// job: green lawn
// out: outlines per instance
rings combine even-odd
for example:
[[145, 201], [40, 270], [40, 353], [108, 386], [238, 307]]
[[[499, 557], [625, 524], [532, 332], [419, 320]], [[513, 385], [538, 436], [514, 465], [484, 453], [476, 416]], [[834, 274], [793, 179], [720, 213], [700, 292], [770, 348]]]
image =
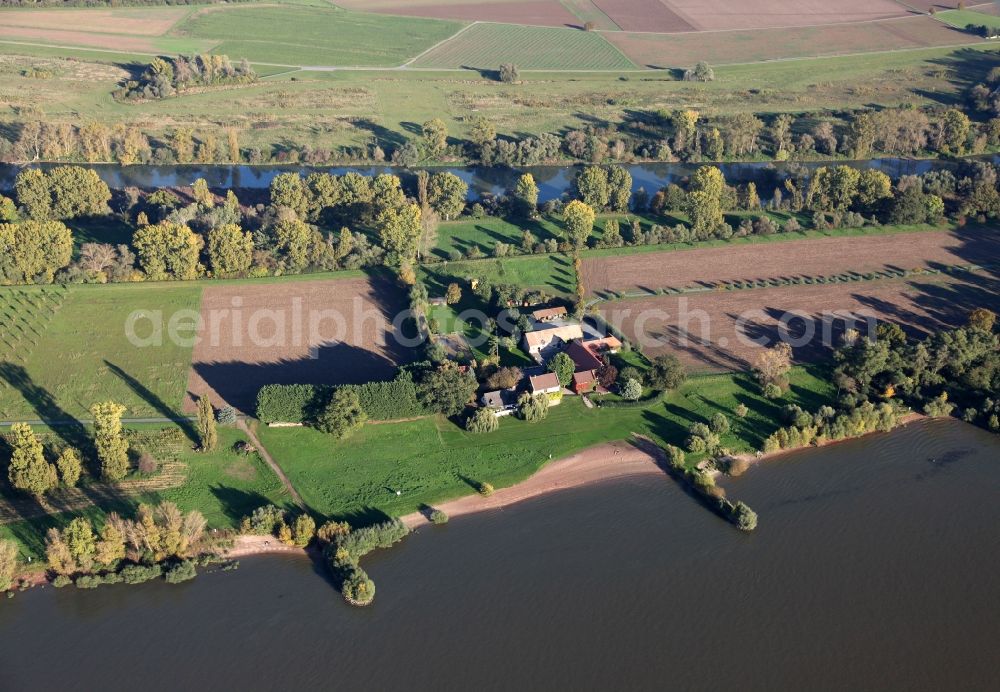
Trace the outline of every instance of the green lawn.
[[1000, 16], [991, 15], [978, 12], [971, 10], [949, 10], [936, 13], [937, 18], [955, 27], [964, 28], [970, 24], [979, 26], [984, 25], [994, 28], [1000, 28]]
[[[219, 449], [209, 453], [196, 452], [187, 436], [175, 432], [167, 438], [171, 442], [157, 445], [150, 449], [160, 464], [160, 474], [177, 475], [182, 481], [179, 485], [149, 492], [100, 494], [88, 491], [89, 498], [99, 498], [96, 503], [76, 512], [57, 514], [0, 525], [0, 537], [16, 538], [26, 553], [38, 558], [44, 553], [44, 534], [48, 527], [64, 525], [72, 516], [83, 515], [96, 519], [109, 512], [116, 511], [124, 516], [132, 514], [140, 502], [155, 504], [164, 501], [173, 501], [183, 511], [198, 510], [204, 515], [210, 528], [234, 528], [241, 518], [263, 504], [289, 505], [289, 499], [279, 480], [257, 454], [246, 456], [234, 452], [233, 445], [246, 438], [238, 429], [219, 427]], [[49, 433], [44, 428], [36, 427], [36, 435], [59, 446], [67, 433], [65, 429], [55, 428]], [[162, 434], [162, 426], [129, 426], [155, 438]], [[0, 497], [0, 505], [15, 497], [4, 483]], [[84, 486], [99, 492], [103, 484], [88, 483], [85, 476]]]
[[[0, 288], [0, 309], [5, 317], [0, 327], [0, 420], [37, 417], [54, 420], [89, 416], [88, 409], [95, 402], [112, 399], [128, 406], [127, 417], [176, 416], [185, 394], [192, 349], [168, 338], [167, 320], [181, 309], [196, 317], [200, 304], [201, 285], [158, 283], [53, 287]], [[163, 316], [163, 344], [138, 348], [130, 341], [125, 328], [129, 317], [135, 310]], [[145, 338], [151, 334], [150, 322], [137, 322], [134, 335]]]
[[509, 24], [482, 23], [474, 25], [419, 58], [413, 65], [428, 68], [472, 68], [496, 70], [502, 63], [515, 63], [522, 69], [609, 70], [635, 69], [636, 65], [598, 33], [581, 31], [577, 29], [532, 27]]
[[[514, 484], [536, 472], [549, 458], [557, 459], [605, 441], [626, 439], [633, 433], [646, 434], [661, 442], [681, 445], [691, 422], [705, 421], [718, 410], [730, 416], [733, 430], [723, 437], [723, 444], [736, 452], [759, 448], [764, 438], [776, 429], [780, 406], [791, 402], [813, 410], [834, 395], [820, 368], [794, 368], [789, 395], [779, 402], [766, 401], [758, 393], [758, 388], [745, 374], [694, 377], [664, 401], [645, 408], [586, 409], [577, 397], [567, 397], [560, 406], [552, 408], [546, 421], [532, 425], [513, 418], [502, 419], [499, 431], [485, 435], [467, 433], [451, 421], [437, 416], [404, 423], [367, 425], [344, 443], [309, 428], [261, 428], [258, 435], [312, 509], [323, 514], [369, 522], [414, 511], [420, 507], [473, 492], [477, 483], [489, 482], [498, 487]], [[740, 420], [733, 411], [741, 402], [750, 409], [746, 418]]]
[[227, 54], [235, 60], [245, 57], [251, 61], [314, 66], [394, 66], [402, 63], [458, 31], [462, 23], [430, 19], [408, 18], [346, 11], [333, 7], [286, 6], [281, 7], [255, 6], [238, 6], [221, 9], [217, 8], [196, 13], [175, 27], [174, 34], [221, 41], [212, 52]]
[[424, 265], [420, 268], [419, 277], [426, 283], [430, 297], [444, 296], [447, 286], [453, 282], [458, 282], [466, 293], [470, 292], [469, 279], [484, 279], [492, 284], [514, 284], [523, 288], [537, 290], [551, 295], [566, 296], [574, 292], [575, 278], [571, 259], [563, 253], [545, 255], [521, 256], [498, 259], [471, 260]]

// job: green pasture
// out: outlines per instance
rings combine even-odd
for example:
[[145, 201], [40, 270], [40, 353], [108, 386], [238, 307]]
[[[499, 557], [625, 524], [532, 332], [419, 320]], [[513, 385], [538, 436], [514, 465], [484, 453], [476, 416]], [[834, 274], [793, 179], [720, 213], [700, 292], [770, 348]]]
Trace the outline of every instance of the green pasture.
[[595, 70], [620, 70], [636, 69], [634, 63], [597, 33], [567, 28], [553, 28], [531, 27], [509, 24], [482, 23], [473, 25], [448, 41], [436, 47], [414, 62], [414, 66], [430, 68], [464, 68], [496, 70], [501, 63], [514, 63], [522, 69]]
[[437, 263], [422, 266], [419, 275], [427, 287], [430, 297], [443, 296], [448, 284], [458, 282], [465, 292], [471, 292], [469, 282], [474, 279], [485, 280], [492, 284], [513, 284], [523, 288], [542, 291], [551, 295], [566, 296], [573, 293], [576, 281], [571, 260], [567, 255], [559, 254], [512, 257], [499, 259], [487, 259]]
[[[482, 435], [467, 433], [453, 421], [436, 416], [403, 423], [366, 426], [342, 443], [310, 428], [260, 428], [259, 436], [311, 509], [324, 514], [364, 523], [414, 511], [420, 507], [474, 492], [478, 483], [488, 482], [499, 488], [524, 480], [550, 459], [561, 458], [601, 442], [627, 439], [635, 432], [662, 442], [682, 445], [690, 423], [705, 422], [717, 411], [730, 416], [733, 430], [723, 437], [723, 445], [737, 452], [756, 450], [776, 427], [781, 405], [794, 402], [813, 410], [834, 395], [820, 368], [798, 368], [792, 372], [790, 393], [777, 403], [761, 398], [757, 385], [746, 375], [717, 375], [692, 378], [664, 401], [644, 408], [585, 408], [578, 397], [568, 397], [550, 411], [546, 421], [532, 424], [512, 418], [502, 419], [498, 432]], [[746, 418], [739, 418], [734, 411], [741, 402], [750, 409]]]
[[964, 28], [970, 24], [980, 26], [984, 25], [993, 28], [1000, 28], [1000, 16], [986, 14], [972, 10], [949, 10], [938, 12], [935, 17], [955, 27]]

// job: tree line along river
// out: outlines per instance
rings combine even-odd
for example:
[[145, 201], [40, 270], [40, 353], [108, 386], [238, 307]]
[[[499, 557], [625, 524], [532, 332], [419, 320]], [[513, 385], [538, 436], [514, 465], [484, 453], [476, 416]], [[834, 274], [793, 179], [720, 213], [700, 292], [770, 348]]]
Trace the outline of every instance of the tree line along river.
[[[203, 178], [212, 189], [267, 189], [276, 175], [285, 172], [328, 172], [341, 175], [352, 170], [367, 176], [393, 172], [407, 180], [415, 176], [415, 170], [386, 167], [332, 167], [270, 166], [200, 164], [157, 166], [152, 165], [82, 164], [92, 169], [113, 189], [132, 187], [147, 189], [191, 185], [196, 179]], [[730, 184], [756, 183], [762, 195], [770, 196], [781, 177], [797, 165], [810, 170], [823, 166], [846, 164], [862, 168], [878, 168], [894, 179], [904, 175], [918, 175], [934, 169], [955, 169], [959, 165], [955, 161], [900, 158], [881, 158], [864, 161], [813, 161], [799, 164], [790, 162], [760, 162], [709, 164], [654, 163], [625, 165], [633, 179], [633, 191], [643, 188], [650, 194], [670, 183], [689, 177], [700, 165], [718, 165]], [[473, 201], [487, 195], [499, 195], [512, 188], [523, 171], [532, 173], [539, 187], [539, 201], [544, 202], [570, 192], [578, 166], [542, 166], [519, 169], [475, 166], [434, 168], [429, 171], [454, 173], [469, 185], [469, 200]], [[24, 167], [12, 164], [0, 164], [0, 190], [12, 190], [16, 174]], [[985, 156], [977, 160], [1000, 162], [1000, 156]], [[66, 164], [37, 164], [44, 169]]]

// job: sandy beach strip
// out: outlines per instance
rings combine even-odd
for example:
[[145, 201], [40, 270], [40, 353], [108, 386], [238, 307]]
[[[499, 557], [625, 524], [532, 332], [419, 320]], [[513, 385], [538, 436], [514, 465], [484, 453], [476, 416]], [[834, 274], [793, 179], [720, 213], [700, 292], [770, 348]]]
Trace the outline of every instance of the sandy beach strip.
[[[521, 483], [497, 490], [487, 497], [475, 494], [436, 504], [432, 509], [443, 511], [449, 518], [496, 509], [561, 490], [579, 487], [608, 480], [641, 475], [664, 474], [654, 456], [628, 442], [619, 441], [603, 444], [589, 448], [566, 458], [548, 463], [539, 471]], [[428, 513], [416, 512], [401, 517], [401, 521], [412, 529], [430, 523]]]

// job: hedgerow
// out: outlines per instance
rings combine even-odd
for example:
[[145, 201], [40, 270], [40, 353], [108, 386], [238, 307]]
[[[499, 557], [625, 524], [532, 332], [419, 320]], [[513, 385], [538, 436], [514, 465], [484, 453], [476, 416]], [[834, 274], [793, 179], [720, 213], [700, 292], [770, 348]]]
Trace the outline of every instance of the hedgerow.
[[[267, 385], [258, 392], [257, 418], [265, 423], [309, 423], [328, 403], [336, 387], [325, 385]], [[355, 391], [368, 418], [372, 420], [388, 420], [424, 415], [428, 412], [420, 403], [412, 377], [408, 372], [401, 372], [395, 380], [354, 385], [343, 385], [341, 388]]]

